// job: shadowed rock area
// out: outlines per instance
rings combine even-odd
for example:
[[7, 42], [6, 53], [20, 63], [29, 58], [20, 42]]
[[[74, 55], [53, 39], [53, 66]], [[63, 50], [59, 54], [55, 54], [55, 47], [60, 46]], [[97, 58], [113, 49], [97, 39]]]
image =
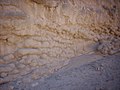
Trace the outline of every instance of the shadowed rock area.
[[[71, 59], [69, 64], [64, 67], [56, 72], [55, 73], [43, 78], [39, 79], [27, 84], [23, 84], [23, 83], [19, 81], [15, 81], [11, 83], [6, 84], [1, 87], [4, 90], [8, 90], [6, 89], [11, 88], [14, 90], [120, 90], [120, 53], [117, 53], [119, 54], [109, 56], [102, 58], [98, 55], [92, 54], [88, 55], [84, 55], [74, 58]], [[90, 63], [89, 62], [85, 62], [88, 64], [84, 64], [81, 60], [88, 60], [89, 57], [89, 60], [94, 59], [94, 61]], [[96, 60], [98, 61], [95, 61]]]
[[[24, 83], [25, 85], [41, 78], [43, 78], [53, 74], [60, 69], [65, 67], [65, 66], [74, 68], [74, 66], [82, 65], [99, 59], [102, 60], [102, 58], [114, 55], [113, 59], [115, 59], [116, 54], [120, 52], [120, 0], [0, 0], [0, 88], [6, 84], [17, 81]], [[93, 58], [92, 54], [95, 54], [95, 58]], [[83, 58], [78, 61], [79, 57]]]

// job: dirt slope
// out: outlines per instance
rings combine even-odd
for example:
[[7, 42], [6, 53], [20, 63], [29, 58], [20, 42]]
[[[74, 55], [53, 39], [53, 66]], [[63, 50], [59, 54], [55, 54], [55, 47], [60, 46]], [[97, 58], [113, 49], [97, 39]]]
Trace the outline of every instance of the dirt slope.
[[[71, 63], [70, 63], [61, 69], [54, 73], [46, 77], [39, 79], [27, 84], [23, 84], [23, 83], [19, 81], [15, 81], [15, 82], [3, 85], [1, 90], [8, 90], [8, 88], [13, 88], [9, 90], [120, 90], [120, 53], [115, 55], [110, 56], [102, 57], [99, 56], [94, 54], [88, 55], [80, 56], [76, 58], [74, 58], [69, 62], [73, 62]], [[81, 59], [84, 60], [82, 59], [86, 60], [86, 56], [87, 58], [87, 62], [85, 61], [87, 64], [84, 64], [84, 61], [82, 64], [80, 63]], [[92, 62], [88, 61], [89, 57], [91, 61], [93, 59], [94, 59]], [[75, 59], [75, 63], [74, 61]]]

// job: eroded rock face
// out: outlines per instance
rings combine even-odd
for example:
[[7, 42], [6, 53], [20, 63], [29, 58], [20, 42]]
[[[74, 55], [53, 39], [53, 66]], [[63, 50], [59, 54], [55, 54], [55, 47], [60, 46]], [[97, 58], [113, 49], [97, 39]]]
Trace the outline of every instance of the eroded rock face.
[[16, 0], [0, 0], [0, 83], [2, 83], [14, 80], [17, 78], [24, 78], [21, 76], [30, 75], [26, 78], [36, 79], [43, 76], [53, 72], [58, 69], [67, 64], [69, 58], [77, 56], [82, 54], [94, 52], [98, 50], [99, 51], [104, 54], [113, 54], [120, 51], [120, 0], [102, 0], [104, 1], [98, 0]]

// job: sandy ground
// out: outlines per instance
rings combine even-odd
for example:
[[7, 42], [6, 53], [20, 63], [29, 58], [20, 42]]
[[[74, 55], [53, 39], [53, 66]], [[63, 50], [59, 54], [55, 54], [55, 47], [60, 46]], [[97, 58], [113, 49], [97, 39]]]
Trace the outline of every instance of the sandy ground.
[[[47, 76], [47, 77], [36, 80], [28, 84], [25, 84], [14, 82], [10, 84], [12, 89], [15, 90], [120, 90], [120, 53], [113, 55], [104, 57], [102, 56], [97, 55], [93, 54], [87, 55], [83, 55], [78, 57], [72, 58], [68, 65], [67, 65], [61, 69], [51, 75]], [[5, 86], [6, 88], [7, 86], [5, 85], [1, 87], [1, 90], [6, 90]]]

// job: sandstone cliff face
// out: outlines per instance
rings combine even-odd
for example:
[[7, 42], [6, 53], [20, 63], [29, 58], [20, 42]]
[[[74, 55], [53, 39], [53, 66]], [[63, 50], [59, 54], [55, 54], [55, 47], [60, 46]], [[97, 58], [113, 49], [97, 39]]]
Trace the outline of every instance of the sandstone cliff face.
[[[24, 77], [25, 81], [28, 78], [35, 79], [53, 72], [58, 69], [67, 64], [69, 58], [77, 56], [82, 54], [95, 52], [98, 51], [104, 54], [112, 54], [116, 53], [120, 51], [120, 1], [118, 0], [61, 0], [7, 0], [0, 0], [0, 83], [3, 83], [14, 80], [18, 78]], [[29, 74], [30, 78], [26, 76]]]

